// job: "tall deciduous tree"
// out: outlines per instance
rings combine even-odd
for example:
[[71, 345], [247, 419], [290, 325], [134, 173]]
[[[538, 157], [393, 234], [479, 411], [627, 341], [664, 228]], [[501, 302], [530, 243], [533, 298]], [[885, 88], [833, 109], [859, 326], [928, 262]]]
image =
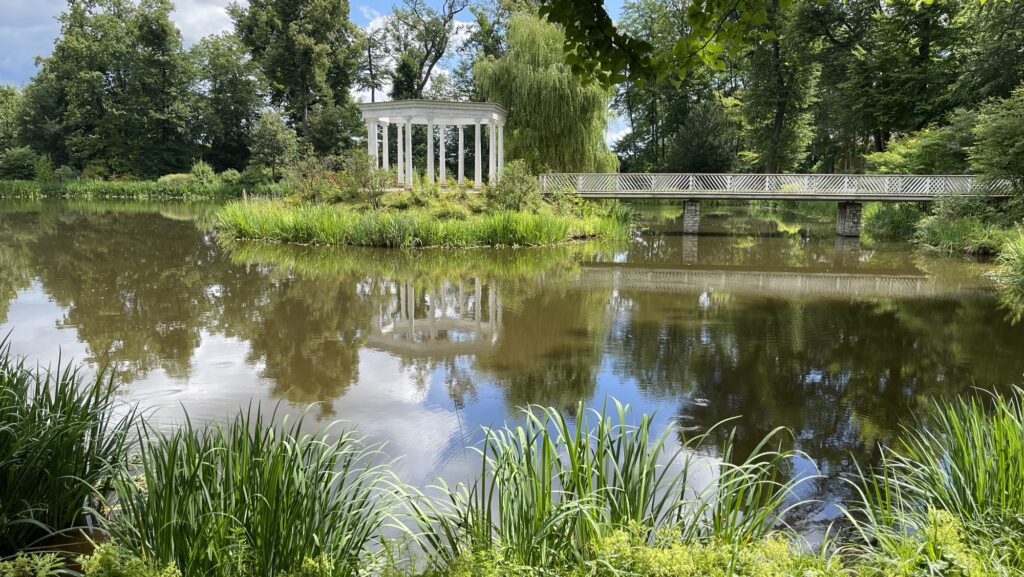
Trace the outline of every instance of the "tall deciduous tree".
[[9, 148], [14, 147], [17, 141], [18, 131], [18, 126], [17, 117], [20, 110], [21, 102], [21, 94], [17, 89], [11, 86], [0, 86], [0, 152]]
[[545, 168], [568, 172], [614, 171], [617, 163], [605, 144], [604, 133], [610, 96], [608, 91], [595, 84], [585, 84], [575, 77], [566, 62], [563, 33], [559, 27], [532, 15], [519, 14], [512, 17], [509, 23], [507, 52], [499, 58], [485, 58], [477, 63], [474, 72], [486, 97], [509, 108], [511, 118], [506, 131], [508, 157], [525, 159], [535, 172]]
[[469, 5], [469, 0], [442, 0], [439, 10], [429, 6], [425, 0], [404, 0], [404, 5], [395, 8], [388, 24], [387, 32], [390, 48], [393, 54], [401, 54], [407, 61], [404, 65], [411, 67], [415, 81], [413, 93], [417, 98], [422, 95], [437, 65], [448, 55], [456, 36], [459, 24], [455, 18]]
[[191, 50], [198, 69], [197, 96], [201, 142], [204, 148], [203, 157], [218, 170], [233, 169], [242, 170], [248, 162], [253, 127], [264, 103], [263, 95], [267, 90], [257, 65], [249, 58], [237, 37], [231, 33], [203, 38]]
[[349, 92], [354, 82], [361, 61], [359, 31], [349, 19], [349, 0], [249, 0], [247, 7], [235, 2], [229, 9], [238, 35], [260, 66], [270, 83], [272, 100], [283, 107], [288, 117], [305, 138], [311, 134], [310, 118], [316, 108], [352, 107]]
[[285, 124], [280, 115], [273, 111], [263, 113], [259, 119], [254, 129], [252, 138], [251, 161], [253, 165], [269, 169], [273, 178], [278, 177], [278, 171], [281, 167], [286, 166], [295, 160], [298, 152], [298, 144], [295, 132]]

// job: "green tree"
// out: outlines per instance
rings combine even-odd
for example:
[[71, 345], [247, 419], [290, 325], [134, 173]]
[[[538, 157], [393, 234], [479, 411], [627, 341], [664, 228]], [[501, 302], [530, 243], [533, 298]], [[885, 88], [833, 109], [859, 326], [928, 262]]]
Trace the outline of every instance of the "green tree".
[[972, 168], [988, 178], [1010, 180], [1019, 194], [1024, 192], [1024, 86], [1015, 90], [1008, 99], [991, 101], [982, 107], [978, 116], [978, 123], [974, 130], [976, 141], [970, 160]]
[[15, 87], [9, 86], [0, 86], [0, 152], [16, 145], [18, 138], [18, 124], [17, 119], [22, 99], [22, 95]]
[[275, 112], [265, 112], [260, 117], [253, 131], [252, 139], [251, 162], [254, 166], [270, 169], [273, 178], [277, 179], [279, 167], [290, 165], [296, 158], [298, 151], [298, 143], [296, 133], [285, 124], [280, 115]]
[[522, 158], [535, 172], [545, 168], [567, 172], [597, 172], [615, 170], [615, 158], [607, 149], [604, 139], [607, 112], [610, 98], [608, 91], [595, 84], [585, 84], [572, 74], [564, 52], [564, 36], [560, 28], [531, 15], [519, 14], [512, 17], [509, 23], [507, 52], [499, 58], [488, 57], [476, 63], [474, 71], [486, 97], [505, 106], [511, 112], [506, 137], [509, 159]]
[[316, 106], [351, 106], [349, 94], [360, 64], [359, 29], [349, 20], [349, 0], [251, 0], [246, 7], [236, 2], [229, 9], [238, 36], [261, 67], [270, 84], [272, 101], [284, 108], [286, 114], [304, 137], [310, 136], [310, 116]]
[[948, 124], [944, 126], [935, 125], [901, 139], [891, 141], [885, 152], [875, 152], [868, 154], [866, 158], [869, 168], [881, 173], [902, 174], [964, 174], [970, 172], [969, 153], [974, 144], [974, 128], [977, 122], [977, 112], [960, 109], [952, 114]]
[[198, 68], [198, 106], [201, 141], [204, 148], [204, 156], [219, 172], [231, 168], [241, 170], [247, 165], [253, 129], [264, 101], [263, 96], [267, 89], [259, 73], [258, 66], [249, 58], [237, 36], [230, 34], [223, 34], [202, 39], [190, 50]]
[[51, 56], [42, 61], [41, 69], [25, 92], [26, 103], [21, 118], [24, 140], [39, 152], [46, 153], [59, 163], [70, 162], [79, 167], [88, 167], [93, 174], [136, 174], [150, 177], [187, 168], [192, 154], [191, 113], [191, 68], [182, 49], [180, 34], [168, 17], [172, 7], [170, 0], [141, 0], [138, 4], [125, 0], [88, 0], [70, 3], [67, 11], [60, 16], [61, 32]]
[[792, 8], [786, 9], [780, 1], [774, 1], [769, 4], [766, 23], [760, 27], [761, 36], [747, 56], [744, 88], [740, 93], [746, 127], [746, 139], [753, 169], [771, 174], [791, 170], [802, 161], [811, 138], [811, 114], [807, 111], [814, 91], [817, 70], [810, 58], [815, 42], [799, 34]]
[[392, 87], [390, 92], [390, 96], [393, 100], [416, 99], [421, 97], [421, 93], [417, 89], [418, 82], [416, 68], [412, 58], [409, 55], [402, 53], [399, 58], [392, 76]]
[[469, 5], [469, 0], [442, 0], [439, 9], [433, 8], [424, 0], [404, 0], [403, 6], [396, 6], [388, 23], [386, 34], [390, 53], [401, 54], [402, 58], [397, 64], [406, 66], [402, 73], [407, 75], [415, 82], [409, 93], [421, 96], [437, 65], [448, 55], [457, 31], [456, 16]]
[[29, 147], [14, 147], [0, 152], [0, 179], [23, 180], [30, 180], [34, 178], [35, 174], [35, 167], [38, 157]]

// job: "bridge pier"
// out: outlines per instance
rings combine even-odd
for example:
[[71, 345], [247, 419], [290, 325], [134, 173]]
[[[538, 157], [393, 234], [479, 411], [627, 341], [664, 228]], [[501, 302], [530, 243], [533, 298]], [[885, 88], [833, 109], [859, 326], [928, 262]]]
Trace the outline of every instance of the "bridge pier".
[[683, 234], [691, 235], [695, 235], [699, 233], [700, 215], [700, 200], [684, 200], [684, 210], [682, 219], [683, 229]]
[[859, 237], [861, 233], [861, 226], [862, 204], [859, 202], [840, 202], [838, 206], [836, 228], [837, 235], [848, 237]]

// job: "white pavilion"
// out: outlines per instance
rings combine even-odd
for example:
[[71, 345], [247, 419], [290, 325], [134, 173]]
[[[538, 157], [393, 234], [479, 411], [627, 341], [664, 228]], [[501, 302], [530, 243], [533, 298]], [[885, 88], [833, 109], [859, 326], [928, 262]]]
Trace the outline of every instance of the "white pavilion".
[[[429, 183], [436, 183], [435, 174], [441, 182], [446, 182], [446, 127], [453, 126], [457, 128], [458, 152], [457, 179], [460, 186], [465, 180], [464, 157], [465, 153], [464, 136], [466, 126], [474, 126], [474, 188], [479, 188], [483, 181], [481, 143], [482, 127], [486, 126], [489, 140], [489, 152], [487, 182], [497, 182], [504, 165], [504, 127], [508, 114], [505, 108], [492, 103], [411, 100], [359, 104], [367, 129], [369, 154], [375, 166], [390, 169], [389, 143], [392, 137], [391, 124], [395, 125], [394, 135], [397, 152], [396, 177], [400, 186], [411, 188], [413, 180], [412, 125], [423, 125], [427, 126], [427, 166], [426, 177]], [[435, 128], [439, 128], [437, 150], [435, 154]]]

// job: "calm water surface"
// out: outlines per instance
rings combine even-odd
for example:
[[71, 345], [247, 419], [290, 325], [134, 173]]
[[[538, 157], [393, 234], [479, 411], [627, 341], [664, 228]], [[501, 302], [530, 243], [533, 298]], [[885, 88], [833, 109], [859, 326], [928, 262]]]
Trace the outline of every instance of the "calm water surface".
[[672, 209], [658, 208], [647, 233], [617, 245], [581, 245], [541, 250], [392, 251], [223, 243], [209, 230], [213, 206], [20, 203], [0, 202], [0, 333], [11, 331], [14, 350], [46, 365], [62, 355], [114, 370], [126, 399], [140, 403], [158, 423], [174, 423], [186, 409], [194, 419], [221, 419], [257, 402], [282, 414], [308, 412], [312, 423], [343, 420], [386, 446], [404, 480], [423, 485], [440, 475], [452, 481], [466, 478], [474, 468], [466, 450], [482, 427], [515, 420], [517, 407], [538, 403], [574, 411], [579, 402], [596, 407], [613, 397], [694, 433], [733, 416], [741, 448], [751, 449], [764, 434], [781, 425], [794, 431], [793, 446], [809, 455], [797, 465], [802, 472], [818, 468], [828, 476], [809, 490], [826, 502], [803, 513], [810, 523], [834, 518], [843, 493], [835, 478], [857, 461], [871, 463], [878, 450], [936, 398], [983, 387], [1003, 388], [1024, 381], [1024, 327], [1013, 325], [980, 275], [984, 266], [917, 257], [906, 244], [876, 245], [833, 238], [830, 224], [781, 224], [781, 229], [807, 228], [802, 234], [780, 234], [778, 218], [705, 218], [702, 237], [681, 236]]

